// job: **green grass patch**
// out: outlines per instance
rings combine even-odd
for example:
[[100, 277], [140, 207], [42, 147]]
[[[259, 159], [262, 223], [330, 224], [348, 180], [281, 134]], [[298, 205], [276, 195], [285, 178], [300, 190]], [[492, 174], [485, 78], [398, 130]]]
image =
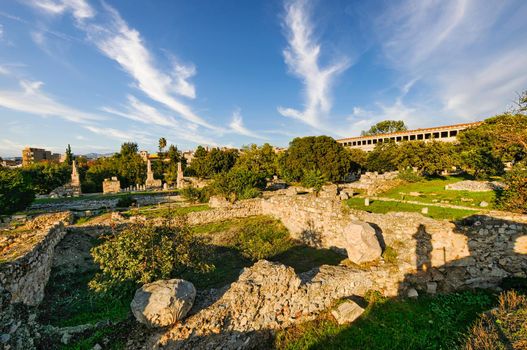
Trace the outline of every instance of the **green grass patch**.
[[[466, 180], [465, 178], [457, 176], [451, 176], [442, 178], [426, 179], [424, 181], [412, 183], [406, 183], [391, 189], [384, 193], [379, 194], [380, 197], [385, 197], [397, 199], [402, 199], [416, 201], [426, 203], [434, 203], [447, 202], [450, 204], [471, 207], [478, 207], [482, 201], [489, 203], [488, 209], [492, 209], [496, 195], [494, 191], [484, 192], [474, 192], [464, 191], [446, 190], [445, 186], [449, 184]], [[409, 192], [420, 192], [421, 196], [410, 196]]]
[[211, 245], [210, 262], [216, 266], [215, 270], [208, 273], [184, 276], [196, 284], [197, 288], [221, 287], [236, 280], [242, 268], [252, 265], [255, 260], [262, 259], [279, 262], [294, 268], [296, 272], [304, 272], [324, 264], [337, 265], [343, 260], [342, 256], [328, 249], [317, 249], [309, 247], [291, 239], [287, 230], [278, 220], [264, 216], [257, 216], [240, 219], [235, 219], [222, 222], [206, 224], [192, 227], [192, 232], [207, 237]]
[[[370, 206], [364, 206], [364, 198], [349, 198], [346, 202], [349, 207], [355, 209], [376, 213], [384, 214], [390, 212], [416, 212], [421, 213], [422, 208], [426, 206], [425, 202], [423, 205], [398, 202], [392, 201], [370, 200]], [[435, 219], [445, 219], [454, 221], [478, 213], [476, 210], [448, 208], [432, 206], [428, 206], [428, 214], [422, 214], [428, 217]]]
[[416, 300], [406, 299], [393, 299], [379, 298], [370, 303], [363, 315], [352, 324], [339, 326], [329, 313], [322, 316], [317, 320], [294, 326], [277, 334], [275, 344], [276, 349], [342, 349], [381, 350], [404, 349], [410, 350], [439, 349], [457, 349], [463, 342], [463, 335], [480, 313], [489, 309], [495, 302], [495, 297], [484, 291], [471, 292], [466, 291], [433, 297], [422, 297]]

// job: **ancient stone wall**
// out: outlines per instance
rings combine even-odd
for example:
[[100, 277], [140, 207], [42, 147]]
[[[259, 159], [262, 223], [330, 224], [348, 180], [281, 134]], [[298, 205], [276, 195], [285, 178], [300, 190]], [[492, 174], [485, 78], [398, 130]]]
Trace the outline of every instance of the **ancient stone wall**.
[[119, 193], [121, 190], [120, 185], [120, 181], [116, 178], [118, 177], [113, 177], [110, 179], [104, 179], [103, 184], [102, 182], [103, 192], [104, 194], [109, 193]]
[[20, 256], [5, 260], [0, 265], [0, 283], [3, 289], [10, 293], [12, 303], [20, 302], [27, 305], [36, 305], [40, 303], [44, 296], [44, 289], [49, 277], [55, 247], [59, 241], [63, 238], [66, 233], [66, 226], [71, 220], [71, 216], [68, 212], [61, 216], [55, 215], [38, 217], [35, 222], [28, 223], [28, 230], [32, 229], [36, 231], [32, 236], [24, 236], [24, 239], [15, 240], [10, 243], [9, 250], [16, 250], [17, 246], [23, 245], [24, 247]]
[[218, 204], [211, 200], [212, 208], [214, 209], [196, 212], [192, 212], [187, 215], [187, 220], [189, 224], [196, 225], [239, 218], [254, 216], [263, 214], [262, 207], [262, 199], [252, 199], [248, 200], [231, 203], [226, 202], [223, 204]]
[[[44, 203], [33, 204], [30, 206], [30, 210], [48, 211], [52, 212], [57, 211], [74, 210], [72, 211], [93, 210], [111, 208], [115, 208], [119, 198], [97, 198], [91, 199], [88, 196], [75, 201], [60, 201]], [[131, 197], [134, 198], [139, 206], [152, 205], [161, 203], [174, 202], [179, 200], [179, 196], [159, 192], [159, 194], [145, 195], [137, 195], [131, 194]]]

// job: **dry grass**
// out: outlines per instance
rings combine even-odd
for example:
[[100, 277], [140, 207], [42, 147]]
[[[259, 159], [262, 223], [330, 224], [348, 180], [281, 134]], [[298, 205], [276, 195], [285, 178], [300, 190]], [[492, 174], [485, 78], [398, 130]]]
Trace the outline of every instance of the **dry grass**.
[[504, 349], [523, 350], [527, 349], [527, 297], [512, 290], [500, 294], [498, 302], [498, 307], [482, 315], [469, 332], [464, 348], [466, 350], [500, 350]]

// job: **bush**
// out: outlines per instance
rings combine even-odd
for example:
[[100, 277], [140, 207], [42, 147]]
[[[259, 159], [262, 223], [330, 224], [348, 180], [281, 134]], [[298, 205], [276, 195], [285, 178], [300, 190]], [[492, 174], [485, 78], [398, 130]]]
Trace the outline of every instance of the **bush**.
[[397, 170], [397, 166], [395, 161], [398, 154], [398, 150], [399, 146], [393, 142], [385, 142], [381, 143], [378, 143], [372, 151], [368, 153], [367, 158], [367, 167], [368, 171], [376, 171], [380, 173]]
[[324, 184], [326, 182], [324, 177], [320, 171], [318, 170], [310, 170], [306, 172], [305, 173], [301, 182], [303, 186], [309, 188], [313, 188], [315, 192], [319, 192]]
[[30, 179], [17, 169], [0, 169], [0, 215], [4, 215], [11, 214], [24, 209], [31, 204], [35, 197], [35, 194], [30, 184]]
[[527, 169], [521, 164], [517, 164], [511, 171], [507, 173], [504, 179], [505, 189], [497, 196], [498, 205], [503, 208], [508, 210], [527, 213]]
[[211, 186], [213, 193], [223, 196], [232, 200], [253, 198], [259, 195], [266, 185], [266, 180], [263, 174], [240, 168], [235, 167], [226, 173], [221, 173], [216, 176]]
[[136, 204], [137, 202], [137, 200], [130, 195], [125, 195], [121, 197], [120, 197], [117, 203], [116, 202], [116, 207], [122, 208], [126, 208]]
[[384, 251], [382, 254], [382, 256], [385, 262], [389, 264], [397, 264], [398, 259], [398, 255], [396, 250], [393, 248], [389, 246], [386, 246]]
[[346, 151], [343, 145], [336, 142], [333, 138], [326, 136], [309, 137], [295, 138], [290, 144], [288, 150], [281, 155], [279, 159], [279, 163], [280, 173], [283, 178], [289, 181], [301, 181], [307, 169], [320, 171], [328, 181], [339, 181], [347, 177], [352, 170], [358, 170], [351, 167], [355, 164], [351, 159], [350, 153]]
[[97, 291], [110, 291], [124, 283], [148, 283], [156, 280], [174, 278], [186, 272], [205, 272], [214, 267], [206, 263], [205, 258], [209, 256], [201, 239], [191, 233], [186, 224], [181, 222], [174, 225], [166, 223], [160, 226], [137, 224], [128, 227], [121, 232], [107, 236], [105, 242], [91, 249], [91, 253], [95, 262], [99, 264], [101, 271], [90, 283], [90, 287]]
[[262, 259], [267, 259], [285, 251], [293, 246], [293, 242], [290, 240], [288, 231], [279, 223], [262, 225], [256, 221], [244, 227], [239, 235], [235, 239], [234, 246], [239, 249], [243, 256], [254, 261]]
[[398, 175], [398, 178], [404, 181], [411, 183], [415, 183], [420, 182], [424, 180], [424, 178], [417, 173], [411, 169], [407, 169], [400, 171]]
[[195, 187], [189, 186], [190, 187], [186, 187], [181, 190], [181, 195], [186, 199], [193, 202], [205, 203], [209, 201], [210, 194], [209, 193], [209, 189], [205, 187], [200, 189]]

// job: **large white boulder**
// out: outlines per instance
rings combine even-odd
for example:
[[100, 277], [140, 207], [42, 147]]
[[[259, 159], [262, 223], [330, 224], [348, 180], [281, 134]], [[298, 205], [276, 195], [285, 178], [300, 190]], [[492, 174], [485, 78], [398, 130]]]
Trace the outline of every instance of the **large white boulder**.
[[339, 305], [336, 309], [335, 309], [330, 312], [334, 317], [338, 323], [340, 325], [353, 322], [359, 317], [360, 317], [365, 310], [353, 301], [349, 300]]
[[146, 284], [137, 290], [131, 304], [131, 309], [137, 321], [152, 327], [161, 327], [171, 325], [184, 318], [192, 306], [196, 295], [196, 290], [192, 283], [181, 279], [173, 279], [169, 280], [161, 280]]
[[349, 260], [357, 264], [369, 262], [381, 258], [382, 250], [373, 227], [367, 223], [358, 221], [353, 221], [345, 227], [342, 234], [344, 239], [345, 245]]

